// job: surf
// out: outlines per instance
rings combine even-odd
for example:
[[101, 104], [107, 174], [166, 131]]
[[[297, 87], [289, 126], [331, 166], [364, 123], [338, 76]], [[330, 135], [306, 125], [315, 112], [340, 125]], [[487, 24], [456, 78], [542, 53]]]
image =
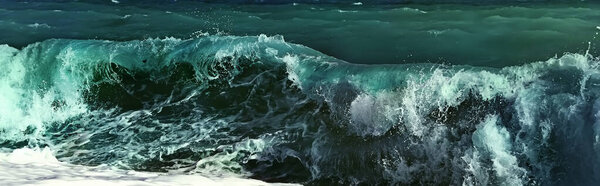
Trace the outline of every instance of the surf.
[[544, 61], [500, 68], [425, 63], [389, 65], [365, 65], [348, 63], [302, 45], [286, 42], [282, 36], [233, 36], [209, 35], [193, 39], [166, 38], [125, 41], [50, 39], [18, 49], [5, 45], [0, 46], [0, 112], [0, 144], [7, 150], [48, 147], [57, 160], [76, 165], [113, 167], [128, 170], [222, 177], [241, 177], [273, 182], [312, 184], [352, 184], [369, 183], [392, 184], [502, 184], [511, 185], [576, 183], [587, 184], [596, 182], [595, 174], [600, 165], [597, 139], [600, 135], [598, 121], [598, 59], [588, 54], [569, 53]]

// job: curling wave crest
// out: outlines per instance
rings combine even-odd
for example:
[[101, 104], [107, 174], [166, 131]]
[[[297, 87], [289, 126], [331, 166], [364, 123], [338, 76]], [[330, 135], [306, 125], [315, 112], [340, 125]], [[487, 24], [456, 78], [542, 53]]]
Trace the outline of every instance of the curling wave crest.
[[545, 61], [503, 68], [492, 68], [433, 64], [373, 65], [350, 64], [303, 46], [285, 42], [282, 37], [254, 36], [208, 36], [187, 40], [173, 38], [118, 42], [114, 41], [53, 39], [29, 45], [21, 50], [5, 45], [0, 46], [0, 131], [0, 145], [6, 150], [41, 147], [50, 148], [58, 160], [80, 165], [96, 166], [100, 165], [129, 170], [220, 176], [240, 176], [272, 182], [288, 182], [308, 184], [392, 184], [533, 185], [588, 184], [597, 183], [600, 166], [600, 81], [599, 60], [587, 54], [568, 54]]

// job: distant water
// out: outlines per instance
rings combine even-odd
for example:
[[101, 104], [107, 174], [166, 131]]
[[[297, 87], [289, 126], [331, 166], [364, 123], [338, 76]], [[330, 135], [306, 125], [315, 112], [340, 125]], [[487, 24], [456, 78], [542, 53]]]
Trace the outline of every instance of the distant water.
[[[589, 42], [597, 43], [596, 33], [600, 24], [600, 4], [582, 2], [554, 4], [515, 3], [471, 5], [467, 4], [434, 4], [430, 5], [354, 3], [320, 4], [211, 4], [187, 1], [175, 2], [166, 1], [140, 2], [122, 1], [117, 4], [107, 0], [92, 4], [79, 2], [60, 3], [44, 2], [12, 2], [0, 1], [0, 43], [20, 48], [31, 43], [53, 38], [82, 39], [97, 39], [123, 41], [170, 37], [184, 39], [197, 37], [208, 33], [243, 36], [256, 36], [260, 34], [281, 35], [289, 42], [305, 45], [326, 54], [352, 63], [373, 64], [432, 63], [462, 64], [499, 67], [522, 64], [562, 55], [566, 52], [577, 53], [585, 52]], [[594, 55], [597, 50], [591, 50]]]
[[[593, 185], [600, 182], [600, 60], [596, 57], [597, 34], [600, 23], [600, 6], [592, 3], [530, 4], [358, 4], [216, 4], [193, 2], [157, 3], [7, 2], [0, 2], [0, 60], [0, 151], [0, 172], [33, 172], [29, 174], [0, 174], [0, 180], [10, 180], [12, 184], [35, 183], [62, 183], [63, 179], [119, 182], [137, 184], [155, 183], [178, 184], [193, 180], [230, 185], [228, 181], [259, 185], [265, 182], [297, 183], [313, 185], [396, 184], [434, 185]], [[55, 168], [54, 174], [41, 171]], [[109, 176], [93, 176], [95, 171]]]

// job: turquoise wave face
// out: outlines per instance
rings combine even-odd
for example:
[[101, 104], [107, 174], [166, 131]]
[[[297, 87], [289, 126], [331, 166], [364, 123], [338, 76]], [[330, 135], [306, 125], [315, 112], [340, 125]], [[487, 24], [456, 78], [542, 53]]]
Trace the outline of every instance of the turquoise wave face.
[[236, 35], [282, 35], [289, 41], [307, 46], [331, 56], [353, 63], [374, 64], [437, 63], [495, 67], [519, 65], [534, 61], [545, 60], [553, 56], [562, 56], [565, 52], [584, 53], [591, 46], [591, 52], [596, 56], [597, 34], [600, 23], [600, 5], [592, 2], [582, 2], [543, 4], [499, 4], [477, 5], [462, 4], [428, 5], [411, 4], [377, 5], [344, 3], [340, 4], [298, 4], [262, 5], [214, 4], [186, 1], [151, 3], [146, 1], [134, 3], [123, 1], [119, 4], [104, 0], [100, 3], [70, 2], [15, 2], [3, 1], [0, 10], [0, 43], [20, 48], [32, 43], [54, 38], [83, 39], [102, 39], [118, 41], [140, 40], [151, 38], [175, 37], [185, 39], [209, 34]]
[[599, 109], [600, 78], [597, 59], [587, 54], [568, 54], [545, 61], [501, 68], [433, 64], [365, 65], [347, 63], [304, 46], [285, 42], [281, 36], [208, 36], [184, 40], [175, 38], [126, 41], [52, 39], [17, 49], [4, 45], [0, 46], [0, 134], [0, 147], [12, 149], [47, 145], [54, 150], [59, 160], [84, 165], [108, 165], [127, 169], [223, 176], [232, 175], [256, 178], [267, 181], [319, 184], [439, 184], [559, 185], [567, 183], [586, 185], [597, 183], [600, 164], [600, 147], [596, 139], [600, 138]]

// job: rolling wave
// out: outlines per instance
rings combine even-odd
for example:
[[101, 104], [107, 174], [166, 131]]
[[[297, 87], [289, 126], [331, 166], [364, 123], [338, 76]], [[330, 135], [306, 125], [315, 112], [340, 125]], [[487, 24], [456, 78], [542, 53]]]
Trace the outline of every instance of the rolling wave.
[[600, 171], [599, 76], [598, 59], [586, 54], [568, 54], [545, 61], [501, 68], [433, 64], [375, 65], [350, 64], [303, 46], [285, 42], [281, 36], [208, 36], [186, 40], [171, 38], [120, 42], [114, 41], [53, 39], [29, 45], [21, 50], [5, 45], [0, 46], [0, 110], [7, 115], [0, 115], [0, 145], [9, 149], [49, 146], [59, 160], [82, 165], [106, 165], [135, 170], [222, 176], [243, 176], [271, 182], [289, 182], [311, 184], [421, 184], [506, 185], [591, 184], [599, 181], [596, 175]]

